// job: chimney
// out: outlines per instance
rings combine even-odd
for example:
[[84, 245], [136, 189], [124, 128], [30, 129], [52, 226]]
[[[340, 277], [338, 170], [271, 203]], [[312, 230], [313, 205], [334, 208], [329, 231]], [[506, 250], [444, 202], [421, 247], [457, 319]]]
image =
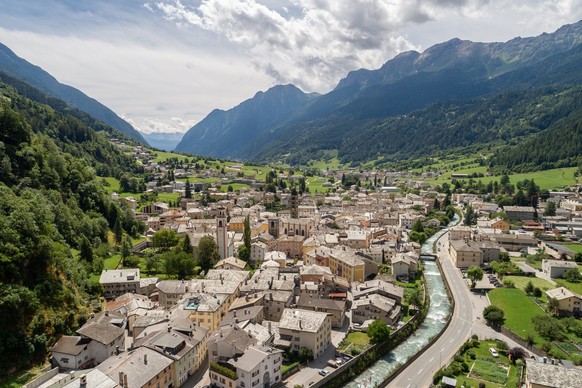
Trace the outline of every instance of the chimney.
[[236, 310], [233, 310], [233, 316], [236, 317]]
[[271, 291], [270, 296], [270, 300], [273, 300], [273, 294]]
[[144, 354], [144, 360], [143, 358], [144, 362], [144, 365], [147, 365], [147, 354]]
[[119, 384], [121, 387], [125, 387], [124, 383], [125, 377], [124, 379], [125, 373], [121, 371], [119, 373]]
[[86, 374], [82, 374], [80, 377], [80, 386], [82, 387], [86, 387], [87, 383], [87, 378]]
[[249, 300], [249, 296], [247, 293], [245, 296], [245, 301], [248, 302]]
[[299, 320], [299, 328], [302, 329], [302, 322], [303, 321]]
[[172, 326], [168, 325], [167, 330], [168, 333], [172, 332], [171, 331], [171, 327]]
[[272, 328], [271, 321], [268, 321], [268, 332], [271, 333], [272, 333]]
[[124, 385], [125, 387], [129, 387], [128, 381], [128, 377], [127, 374], [124, 373], [123, 378]]
[[119, 346], [116, 346], [115, 349], [115, 354], [118, 355], [119, 355]]

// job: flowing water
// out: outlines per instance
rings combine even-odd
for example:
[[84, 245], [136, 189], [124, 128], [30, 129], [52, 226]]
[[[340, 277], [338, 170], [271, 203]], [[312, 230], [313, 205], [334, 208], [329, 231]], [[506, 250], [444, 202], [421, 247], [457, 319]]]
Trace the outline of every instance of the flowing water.
[[[446, 319], [451, 312], [451, 304], [440, 272], [435, 261], [427, 260], [422, 260], [427, 287], [430, 298], [429, 310], [426, 318], [413, 335], [404, 342], [385, 355], [363, 373], [359, 375], [345, 386], [352, 388], [371, 388], [378, 385], [401, 365], [427, 345], [430, 340], [445, 328]], [[432, 254], [435, 241], [443, 235], [449, 228], [440, 231], [427, 240], [421, 248], [421, 260], [423, 254]], [[459, 219], [456, 215], [449, 225], [450, 226], [457, 224]]]

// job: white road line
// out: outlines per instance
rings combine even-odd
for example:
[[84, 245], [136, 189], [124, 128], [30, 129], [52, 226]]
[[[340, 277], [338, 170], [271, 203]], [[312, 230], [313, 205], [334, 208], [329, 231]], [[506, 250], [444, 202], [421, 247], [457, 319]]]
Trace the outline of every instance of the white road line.
[[433, 361], [434, 359], [434, 357], [432, 357], [429, 361], [429, 363]]
[[422, 370], [421, 368], [417, 374], [418, 375], [423, 371], [423, 367]]

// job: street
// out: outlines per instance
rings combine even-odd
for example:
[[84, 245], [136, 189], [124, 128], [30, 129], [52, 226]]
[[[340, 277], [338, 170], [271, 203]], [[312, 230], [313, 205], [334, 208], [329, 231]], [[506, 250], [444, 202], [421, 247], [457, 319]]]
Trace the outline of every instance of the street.
[[480, 339], [491, 338], [501, 339], [506, 342], [510, 348], [520, 345], [489, 327], [482, 317], [482, 310], [490, 304], [486, 295], [478, 294], [471, 292], [458, 269], [454, 267], [448, 253], [448, 232], [435, 242], [440, 249], [438, 259], [442, 265], [443, 275], [448, 281], [455, 304], [450, 324], [438, 340], [392, 381], [388, 386], [401, 387], [425, 387], [429, 386], [435, 373], [451, 359], [462, 344], [475, 333]]

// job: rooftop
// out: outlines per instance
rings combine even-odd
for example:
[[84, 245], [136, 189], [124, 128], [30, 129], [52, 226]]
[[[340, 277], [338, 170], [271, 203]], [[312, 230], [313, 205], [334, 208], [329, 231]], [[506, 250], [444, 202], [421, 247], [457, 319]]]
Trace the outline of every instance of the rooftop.
[[268, 347], [258, 347], [250, 346], [240, 358], [234, 359], [229, 360], [229, 363], [239, 369], [246, 372], [250, 372], [260, 366], [263, 361], [272, 355], [280, 354], [284, 351]]
[[300, 309], [287, 309], [284, 310], [279, 323], [279, 329], [284, 329], [308, 332], [317, 332], [324, 323], [328, 316], [328, 314], [323, 312], [318, 312]]
[[115, 283], [140, 282], [140, 271], [138, 267], [134, 269], [127, 269], [103, 270], [100, 279], [100, 283], [103, 284]]
[[567, 388], [579, 386], [580, 380], [580, 376], [582, 376], [582, 368], [577, 367], [573, 368], [567, 368], [561, 365], [555, 365], [548, 363], [542, 363], [532, 360], [526, 359], [526, 369], [527, 379], [530, 384], [535, 384], [541, 386], [560, 388]]

